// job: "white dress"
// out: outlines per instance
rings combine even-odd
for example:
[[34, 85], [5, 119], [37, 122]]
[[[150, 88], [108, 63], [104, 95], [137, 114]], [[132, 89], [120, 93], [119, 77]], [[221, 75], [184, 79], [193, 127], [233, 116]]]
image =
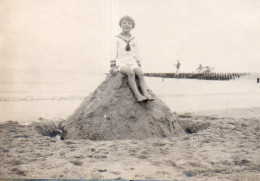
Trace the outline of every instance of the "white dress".
[[[134, 36], [130, 36], [130, 37], [128, 40], [127, 38], [120, 35], [118, 35], [115, 37], [114, 48], [114, 61], [113, 63], [115, 64], [119, 71], [122, 67], [126, 66], [132, 69], [132, 70], [140, 66], [140, 61], [138, 49], [136, 40]], [[129, 44], [130, 48], [131, 49], [127, 51], [127, 44]]]

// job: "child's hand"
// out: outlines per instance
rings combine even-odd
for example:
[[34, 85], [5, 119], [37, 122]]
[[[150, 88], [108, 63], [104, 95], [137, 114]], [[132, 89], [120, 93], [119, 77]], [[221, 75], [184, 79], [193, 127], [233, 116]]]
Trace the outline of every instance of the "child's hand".
[[137, 62], [137, 63], [139, 67], [141, 67], [141, 63], [138, 59]]
[[111, 67], [110, 71], [109, 72], [113, 75], [117, 72], [116, 69], [116, 67]]

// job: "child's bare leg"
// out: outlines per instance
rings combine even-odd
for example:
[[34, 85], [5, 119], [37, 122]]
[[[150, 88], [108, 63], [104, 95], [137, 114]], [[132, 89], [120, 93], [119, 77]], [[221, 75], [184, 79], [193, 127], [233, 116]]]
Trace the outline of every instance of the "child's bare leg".
[[137, 76], [138, 76], [140, 87], [144, 96], [148, 98], [148, 100], [154, 100], [154, 98], [153, 98], [148, 94], [147, 89], [148, 89], [144, 79], [144, 74], [142, 70], [140, 69], [142, 68], [137, 67], [139, 68], [135, 68], [134, 71]]
[[147, 100], [147, 98], [140, 94], [140, 92], [138, 90], [135, 80], [135, 75], [134, 70], [133, 72], [130, 68], [126, 67], [121, 67], [120, 72], [121, 72], [127, 75], [128, 79], [129, 86], [130, 88], [133, 92], [138, 102], [141, 102]]

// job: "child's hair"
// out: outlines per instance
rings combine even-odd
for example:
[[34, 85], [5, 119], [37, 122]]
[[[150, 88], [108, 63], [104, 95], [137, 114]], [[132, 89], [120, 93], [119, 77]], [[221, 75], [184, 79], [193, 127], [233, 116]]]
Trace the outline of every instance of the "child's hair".
[[135, 26], [135, 22], [133, 18], [127, 15], [123, 17], [122, 17], [119, 22], [119, 26], [121, 26], [122, 22], [122, 21], [127, 20], [127, 21], [131, 21], [133, 25], [133, 29]]

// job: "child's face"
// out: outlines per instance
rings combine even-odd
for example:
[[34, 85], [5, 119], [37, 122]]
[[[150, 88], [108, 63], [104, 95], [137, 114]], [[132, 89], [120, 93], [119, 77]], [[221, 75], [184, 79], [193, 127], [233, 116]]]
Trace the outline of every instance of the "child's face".
[[133, 26], [133, 25], [132, 21], [127, 20], [123, 20], [121, 23], [121, 27], [123, 32], [130, 32], [132, 30]]

